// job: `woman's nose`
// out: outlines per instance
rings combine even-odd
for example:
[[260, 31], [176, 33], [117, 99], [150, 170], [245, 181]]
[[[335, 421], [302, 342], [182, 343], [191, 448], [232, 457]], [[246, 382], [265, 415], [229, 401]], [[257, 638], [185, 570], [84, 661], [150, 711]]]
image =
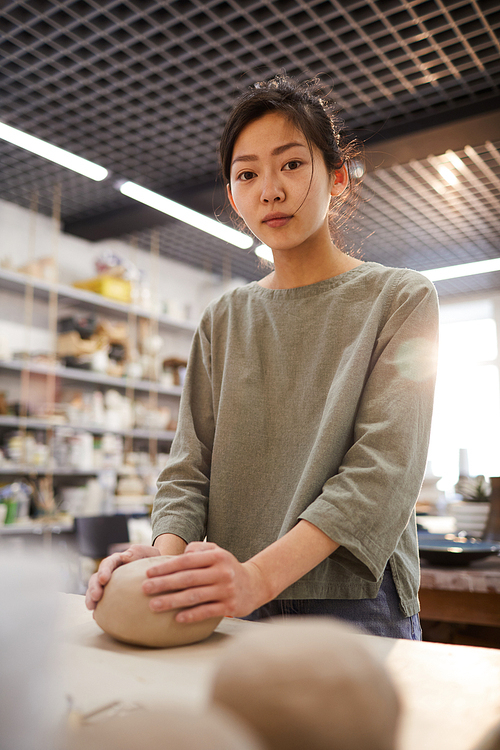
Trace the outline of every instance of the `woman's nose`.
[[284, 199], [284, 192], [279, 180], [272, 176], [270, 176], [265, 178], [262, 187], [261, 198], [262, 202], [267, 204], [277, 202], [282, 202]]

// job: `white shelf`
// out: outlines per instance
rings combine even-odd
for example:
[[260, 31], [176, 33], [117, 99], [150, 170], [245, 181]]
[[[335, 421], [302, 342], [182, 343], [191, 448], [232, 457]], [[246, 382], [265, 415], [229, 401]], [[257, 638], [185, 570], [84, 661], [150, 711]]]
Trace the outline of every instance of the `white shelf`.
[[[149, 310], [110, 299], [93, 292], [57, 283], [52, 283], [10, 270], [0, 269], [0, 290], [7, 290], [18, 294], [33, 293], [34, 297], [47, 304], [52, 296], [56, 294], [59, 310], [71, 306], [104, 314], [111, 313], [123, 320], [132, 314], [139, 318], [158, 321], [160, 329], [176, 333], [192, 335], [196, 329], [196, 323], [176, 319], [166, 315], [158, 315]], [[81, 384], [88, 383], [100, 387], [110, 387], [122, 390], [130, 389], [135, 393], [156, 393], [177, 398], [182, 394], [182, 387], [166, 385], [154, 381], [115, 377], [84, 369], [66, 367], [60, 364], [42, 363], [25, 359], [0, 360], [0, 371], [4, 376], [8, 372], [20, 374], [24, 371], [45, 376], [54, 376], [65, 381], [73, 381]], [[32, 417], [0, 416], [0, 429], [48, 430], [65, 427], [98, 435], [110, 432], [121, 436], [170, 443], [175, 435], [174, 431], [147, 429], [118, 430], [109, 428], [105, 425], [70, 424]], [[50, 465], [41, 466], [4, 464], [0, 466], [0, 476], [20, 478], [24, 476], [39, 477], [50, 475], [57, 477], [90, 477], [98, 475], [99, 469], [84, 471], [72, 468], [61, 468]]]
[[113, 311], [125, 316], [131, 313], [139, 317], [156, 320], [164, 328], [173, 331], [193, 333], [196, 329], [197, 324], [192, 321], [179, 320], [166, 315], [156, 315], [152, 312], [139, 307], [135, 305], [118, 302], [93, 292], [61, 284], [57, 284], [38, 279], [22, 273], [0, 269], [0, 287], [5, 289], [24, 293], [27, 286], [33, 287], [35, 296], [44, 299], [48, 299], [50, 293], [55, 292], [60, 299], [83, 304], [105, 312]]
[[26, 520], [22, 521], [0, 526], [0, 536], [12, 536], [20, 534], [35, 535], [51, 534], [70, 533], [74, 533], [74, 520], [71, 516], [66, 519], [56, 520]]
[[53, 468], [37, 466], [21, 465], [15, 465], [11, 466], [0, 466], [0, 475], [16, 476], [27, 475], [46, 476], [44, 475], [63, 476], [77, 476], [79, 477], [94, 476], [99, 473], [99, 469], [83, 470], [79, 470], [71, 467], [63, 468]]
[[109, 429], [108, 427], [100, 425], [91, 425], [64, 423], [56, 423], [38, 418], [9, 416], [0, 415], [0, 428], [5, 427], [24, 428], [28, 430], [46, 430], [60, 428], [70, 428], [77, 431], [84, 431], [98, 435], [106, 433], [112, 433], [128, 437], [146, 439], [156, 439], [162, 441], [172, 441], [175, 435], [175, 431], [167, 430], [155, 430], [140, 428], [136, 428], [129, 430], [123, 430]]
[[127, 437], [139, 438], [148, 439], [155, 439], [165, 441], [172, 441], [175, 436], [175, 431], [168, 430], [166, 431], [159, 431], [144, 429], [135, 428], [135, 429], [128, 431], [124, 431], [122, 434]]
[[71, 368], [60, 365], [53, 366], [29, 362], [25, 364], [23, 360], [14, 360], [10, 361], [0, 360], [0, 369], [19, 372], [25, 369], [30, 372], [47, 375], [52, 373], [57, 377], [67, 380], [75, 380], [81, 382], [89, 382], [117, 388], [131, 388], [135, 391], [157, 392], [165, 395], [180, 396], [182, 392], [182, 386], [165, 386], [157, 382], [123, 378], [111, 377], [101, 373], [75, 368]]

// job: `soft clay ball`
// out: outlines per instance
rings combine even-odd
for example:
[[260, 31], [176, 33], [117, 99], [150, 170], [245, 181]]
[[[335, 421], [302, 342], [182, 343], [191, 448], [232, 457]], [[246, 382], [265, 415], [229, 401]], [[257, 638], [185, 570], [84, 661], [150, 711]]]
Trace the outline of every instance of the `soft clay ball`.
[[179, 623], [174, 619], [179, 609], [155, 613], [149, 608], [150, 597], [142, 591], [142, 582], [147, 579], [146, 570], [169, 558], [171, 556], [156, 556], [131, 562], [116, 568], [104, 589], [104, 593], [94, 612], [94, 619], [103, 630], [117, 640], [136, 645], [162, 648], [183, 645], [203, 640], [212, 633], [222, 618], [212, 618], [196, 623]]
[[184, 709], [168, 709], [162, 710], [156, 709], [138, 709], [123, 715], [117, 715], [69, 727], [61, 743], [65, 750], [95, 750], [103, 748], [107, 750], [138, 750], [144, 748], [151, 750], [166, 750], [171, 747], [177, 750], [251, 750], [263, 750], [259, 740], [237, 718], [222, 710], [215, 710], [198, 714]]
[[355, 629], [325, 618], [298, 618], [292, 621], [263, 624], [238, 637], [225, 649], [214, 678], [212, 697], [213, 702], [233, 711], [253, 728], [271, 750], [390, 750], [394, 750], [400, 705], [396, 691], [383, 665], [374, 655]]

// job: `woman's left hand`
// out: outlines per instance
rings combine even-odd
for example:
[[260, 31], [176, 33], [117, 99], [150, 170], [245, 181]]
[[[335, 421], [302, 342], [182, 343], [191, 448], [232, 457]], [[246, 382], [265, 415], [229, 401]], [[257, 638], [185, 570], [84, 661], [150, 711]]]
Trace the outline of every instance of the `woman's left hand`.
[[251, 562], [241, 563], [229, 552], [212, 543], [206, 542], [194, 542], [187, 545], [184, 553], [149, 568], [147, 574], [149, 579], [143, 583], [143, 591], [151, 597], [150, 607], [155, 613], [175, 609], [182, 609], [175, 618], [179, 622], [197, 622], [211, 617], [224, 616], [244, 617], [267, 601], [265, 582], [258, 566]]

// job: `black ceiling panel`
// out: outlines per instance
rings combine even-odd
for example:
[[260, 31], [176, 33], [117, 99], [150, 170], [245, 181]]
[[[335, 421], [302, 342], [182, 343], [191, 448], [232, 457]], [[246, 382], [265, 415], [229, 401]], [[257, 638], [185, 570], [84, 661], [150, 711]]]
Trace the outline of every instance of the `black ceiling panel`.
[[[366, 173], [359, 212], [348, 231], [348, 243], [368, 259], [420, 270], [500, 256], [500, 6], [497, 0], [279, 0], [275, 2], [220, 0], [159, 2], [155, 0], [27, 0], [3, 3], [0, 13], [0, 120], [104, 166], [112, 175], [99, 184], [0, 141], [1, 170], [0, 197], [28, 207], [36, 191], [40, 212], [51, 213], [55, 184], [62, 185], [62, 219], [67, 230], [92, 239], [134, 235], [138, 244], [147, 246], [151, 226], [159, 226], [163, 254], [199, 267], [254, 279], [265, 273], [251, 251], [241, 251], [182, 224], [135, 207], [113, 187], [118, 179], [129, 179], [211, 215], [224, 207], [223, 192], [217, 180], [217, 144], [226, 114], [239, 91], [251, 83], [283, 71], [302, 80], [319, 75], [331, 88], [348, 124], [370, 147], [429, 132], [428, 151]], [[466, 118], [485, 114], [488, 125], [467, 141], [435, 152], [432, 132], [439, 126], [458, 127]], [[494, 273], [471, 281], [475, 291], [496, 284]], [[442, 293], [458, 293], [458, 282], [442, 283]], [[439, 170], [445, 166], [457, 181], [450, 185]]]

